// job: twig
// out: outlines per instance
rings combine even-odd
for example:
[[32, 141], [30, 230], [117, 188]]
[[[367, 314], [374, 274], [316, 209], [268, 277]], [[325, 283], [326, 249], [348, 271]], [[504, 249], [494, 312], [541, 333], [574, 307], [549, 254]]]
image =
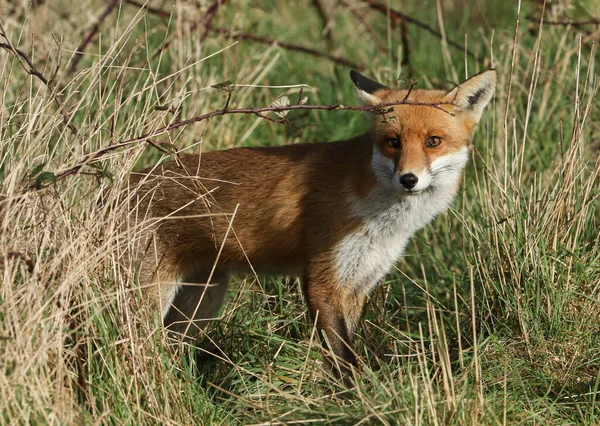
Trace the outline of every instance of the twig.
[[314, 49], [289, 43], [266, 37], [257, 36], [249, 33], [236, 32], [223, 28], [216, 27], [211, 30], [223, 35], [230, 36], [242, 40], [247, 40], [265, 44], [276, 44], [285, 49], [305, 53], [316, 57], [325, 58], [344, 66], [359, 70], [363, 70], [365, 66], [354, 63], [344, 58], [324, 52], [321, 52]]
[[22, 261], [27, 267], [29, 273], [32, 273], [34, 269], [34, 262], [26, 255], [22, 253], [18, 252], [9, 252], [4, 256], [0, 256], [0, 263], [4, 264], [11, 260], [16, 259], [18, 259]]
[[350, 5], [344, 0], [338, 0], [338, 3], [342, 5], [346, 9], [351, 12], [354, 16], [359, 22], [369, 33], [375, 41], [379, 48], [382, 52], [387, 53], [388, 49], [386, 45], [380, 38], [372, 27], [366, 20], [362, 14], [358, 12], [356, 8]]
[[75, 71], [79, 63], [83, 56], [83, 53], [88, 45], [92, 40], [99, 30], [101, 25], [104, 21], [112, 12], [119, 2], [119, 0], [111, 0], [110, 2], [104, 11], [100, 16], [86, 37], [77, 48], [75, 55], [71, 64], [70, 71], [72, 73]]
[[[200, 41], [203, 42], [206, 38], [212, 26], [212, 22], [214, 18], [219, 7], [226, 3], [229, 0], [216, 0], [207, 10], [203, 17], [198, 21], [193, 24], [190, 28], [190, 33], [193, 33], [197, 29], [202, 26], [204, 29], [200, 37]], [[173, 40], [176, 36], [176, 32], [164, 41], [164, 42], [160, 48], [160, 50], [154, 52], [152, 56], [154, 57], [158, 55], [169, 47]], [[155, 13], [153, 10], [146, 8], [148, 12]], [[160, 12], [161, 15], [165, 12]]]
[[[405, 100], [398, 102], [394, 102], [371, 106], [345, 106], [340, 104], [332, 105], [315, 105], [299, 104], [280, 106], [272, 106], [260, 108], [243, 108], [221, 109], [188, 119], [176, 122], [169, 125], [146, 133], [140, 136], [122, 141], [109, 146], [87, 155], [77, 164], [56, 174], [55, 182], [77, 173], [88, 164], [97, 160], [106, 154], [117, 149], [143, 142], [147, 143], [149, 139], [177, 128], [209, 119], [215, 117], [230, 114], [253, 114], [265, 119], [278, 123], [283, 123], [288, 122], [284, 119], [280, 120], [274, 120], [265, 116], [264, 113], [289, 111], [294, 110], [337, 110], [370, 111], [377, 113], [383, 113], [389, 108], [398, 105], [402, 105], [423, 106], [437, 109], [451, 115], [453, 114], [442, 107], [453, 104], [449, 102], [431, 103], [415, 102]], [[50, 185], [48, 184], [35, 187], [31, 187], [30, 190], [40, 190]], [[152, 146], [157, 146], [153, 142]]]
[[[593, 25], [600, 25], [600, 19], [596, 18], [593, 18], [586, 21], [567, 21], [569, 20], [563, 21], [544, 21], [544, 24], [549, 25], [563, 25], [565, 26], [570, 25], [574, 26]], [[535, 20], [538, 21], [540, 20]]]
[[[220, 6], [229, 0], [216, 0], [209, 8], [201, 22], [200, 22], [204, 28], [203, 33], [200, 38], [200, 42], [203, 42], [206, 38], [212, 26], [212, 22], [215, 16], [217, 11]], [[194, 29], [194, 27], [191, 28]]]
[[[389, 13], [389, 15], [394, 25], [399, 25], [404, 21], [414, 25], [425, 30], [431, 34], [441, 39], [444, 37], [437, 30], [421, 21], [420, 21], [394, 9], [390, 8], [385, 4], [381, 4], [373, 0], [364, 0], [371, 8], [380, 12], [386, 15]], [[447, 40], [447, 43], [457, 49], [471, 57], [477, 59], [474, 53], [461, 44], [451, 40]]]
[[[544, 25], [563, 26], [571, 26], [579, 28], [586, 25], [593, 25], [597, 26], [600, 25], [600, 18], [590, 17], [588, 20], [584, 21], [561, 20], [555, 21], [550, 21], [544, 20]], [[539, 23], [540, 19], [530, 15], [525, 18], [531, 22]]]
[[402, 20], [400, 23], [401, 36], [402, 46], [402, 51], [403, 55], [401, 64], [405, 67], [409, 68], [410, 64], [410, 58], [411, 50], [408, 35], [408, 26], [406, 20]]
[[[200, 38], [201, 42], [205, 40], [210, 30], [226, 36], [231, 36], [243, 40], [248, 40], [265, 44], [271, 44], [275, 43], [284, 49], [296, 51], [327, 59], [345, 66], [359, 70], [363, 70], [364, 66], [352, 62], [343, 58], [313, 49], [288, 43], [265, 37], [262, 37], [247, 33], [234, 32], [224, 28], [216, 27], [212, 28], [212, 21], [219, 7], [229, 0], [217, 0], [211, 5], [202, 19], [191, 27], [189, 31], [193, 31], [199, 27], [204, 25], [204, 31]], [[152, 9], [146, 8], [148, 12], [164, 17], [167, 13], [158, 9]], [[172, 38], [165, 41], [159, 51], [153, 54], [156, 55], [168, 48], [172, 41]], [[139, 5], [135, 0], [126, 0], [131, 4]]]
[[50, 92], [50, 95], [58, 106], [63, 118], [64, 123], [74, 135], [78, 135], [78, 130], [71, 122], [69, 113], [59, 97], [55, 86], [53, 80], [45, 77], [35, 66], [29, 56], [19, 49], [13, 46], [0, 23], [0, 36], [5, 39], [7, 43], [0, 43], [0, 48], [4, 49], [18, 58], [23, 68], [27, 73], [36, 77], [47, 87]]
[[125, 3], [131, 5], [139, 7], [140, 9], [144, 9], [148, 12], [152, 14], [156, 15], [162, 18], [170, 18], [171, 14], [172, 13], [156, 8], [152, 7], [147, 4], [142, 3], [135, 0], [125, 0]]
[[329, 19], [321, 1], [322, 0], [312, 0], [313, 5], [317, 11], [318, 14], [322, 22], [323, 26], [323, 34], [327, 41], [329, 48], [333, 48], [333, 40], [331, 32], [331, 29], [329, 25]]
[[409, 87], [403, 99], [403, 101], [407, 101], [409, 97], [412, 92], [415, 85], [416, 85], [416, 81], [411, 81], [409, 85]]
[[61, 65], [62, 53], [62, 47], [60, 43], [54, 34], [52, 32], [52, 37], [58, 49], [58, 56], [56, 60], [56, 64], [54, 72], [51, 78], [50, 77], [50, 81], [55, 81], [55, 80], [57, 76]]

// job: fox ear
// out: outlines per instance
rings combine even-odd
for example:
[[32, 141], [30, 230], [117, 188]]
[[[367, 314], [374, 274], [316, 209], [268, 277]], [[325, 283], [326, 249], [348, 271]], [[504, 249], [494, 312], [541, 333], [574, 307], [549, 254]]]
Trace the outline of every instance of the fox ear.
[[456, 110], [462, 114], [466, 114], [476, 122], [478, 122], [486, 105], [488, 104], [494, 92], [497, 78], [496, 71], [491, 69], [479, 73], [471, 77], [449, 92], [445, 97], [445, 101], [452, 102]]
[[376, 105], [382, 103], [382, 99], [375, 94], [377, 92], [383, 90], [387, 90], [389, 89], [385, 86], [364, 76], [356, 71], [352, 70], [350, 73], [350, 77], [354, 84], [357, 90], [358, 95], [362, 102], [367, 105]]

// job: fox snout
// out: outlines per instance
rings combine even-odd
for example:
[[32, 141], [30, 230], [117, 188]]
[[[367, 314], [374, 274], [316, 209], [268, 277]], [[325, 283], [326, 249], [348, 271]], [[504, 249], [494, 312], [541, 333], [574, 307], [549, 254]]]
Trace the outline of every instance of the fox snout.
[[406, 171], [397, 170], [393, 179], [393, 186], [398, 190], [408, 193], [416, 194], [426, 189], [430, 186], [432, 180], [430, 171], [427, 167], [419, 171], [415, 170], [404, 170]]
[[417, 194], [429, 189], [431, 187], [439, 187], [448, 185], [454, 186], [462, 171], [468, 159], [469, 150], [467, 146], [454, 152], [449, 153], [436, 159], [428, 165], [426, 165], [419, 169], [402, 167], [383, 155], [378, 155], [377, 151], [374, 152], [372, 166], [375, 174], [379, 182], [386, 186], [390, 186], [401, 193], [412, 194]]
[[400, 175], [399, 181], [404, 188], [409, 190], [415, 187], [418, 182], [418, 178], [415, 174], [411, 173], [407, 173]]

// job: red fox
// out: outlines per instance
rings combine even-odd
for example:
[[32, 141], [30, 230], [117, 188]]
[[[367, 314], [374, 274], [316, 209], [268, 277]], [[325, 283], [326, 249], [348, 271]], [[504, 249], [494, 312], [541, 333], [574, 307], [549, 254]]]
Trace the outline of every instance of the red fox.
[[[216, 318], [225, 296], [231, 272], [251, 272], [300, 276], [306, 302], [326, 347], [325, 362], [350, 385], [357, 362], [352, 345], [365, 300], [402, 254], [411, 236], [449, 206], [456, 194], [463, 168], [467, 162], [474, 129], [495, 90], [496, 71], [487, 70], [472, 77], [450, 91], [390, 89], [354, 71], [349, 74], [366, 106], [408, 101], [370, 116], [370, 129], [366, 134], [347, 140], [325, 143], [307, 143], [276, 147], [236, 148], [187, 156], [132, 175], [129, 184], [135, 189], [129, 219], [142, 227], [139, 261], [139, 280], [145, 297], [160, 310], [165, 327], [183, 337], [193, 336], [211, 319]], [[437, 104], [437, 108], [413, 103]]]

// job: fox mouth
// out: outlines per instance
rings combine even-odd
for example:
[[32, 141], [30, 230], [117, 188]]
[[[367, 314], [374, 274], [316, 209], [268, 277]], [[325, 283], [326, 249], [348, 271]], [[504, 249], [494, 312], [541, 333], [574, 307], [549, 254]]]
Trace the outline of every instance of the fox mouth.
[[399, 195], [402, 196], [416, 196], [424, 193], [429, 187], [421, 188], [410, 188], [400, 187], [396, 186], [395, 188]]

